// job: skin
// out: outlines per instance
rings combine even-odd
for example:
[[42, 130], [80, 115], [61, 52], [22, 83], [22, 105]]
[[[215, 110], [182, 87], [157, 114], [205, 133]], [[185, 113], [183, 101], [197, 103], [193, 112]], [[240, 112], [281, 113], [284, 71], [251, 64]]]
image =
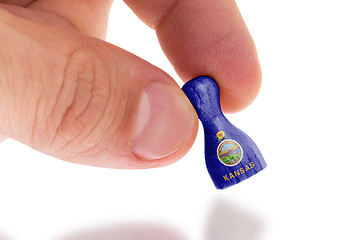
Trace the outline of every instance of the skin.
[[[114, 168], [147, 168], [165, 166], [178, 160], [189, 150], [195, 140], [198, 123], [196, 115], [192, 116], [194, 122], [185, 141], [179, 149], [169, 155], [153, 160], [145, 160], [133, 154], [131, 143], [142, 90], [149, 83], [155, 81], [180, 89], [171, 77], [161, 70], [134, 55], [104, 41], [106, 34], [108, 16], [112, 0], [0, 0], [0, 41], [3, 46], [0, 50], [0, 141], [8, 137], [21, 142], [39, 151], [67, 161], [83, 164]], [[200, 75], [208, 75], [216, 79], [221, 89], [221, 104], [224, 112], [235, 112], [244, 109], [255, 99], [261, 85], [261, 73], [256, 51], [253, 41], [234, 1], [230, 0], [209, 1], [205, 0], [125, 0], [126, 3], [142, 21], [155, 30], [164, 52], [184, 82]], [[74, 99], [76, 104], [69, 105]]]

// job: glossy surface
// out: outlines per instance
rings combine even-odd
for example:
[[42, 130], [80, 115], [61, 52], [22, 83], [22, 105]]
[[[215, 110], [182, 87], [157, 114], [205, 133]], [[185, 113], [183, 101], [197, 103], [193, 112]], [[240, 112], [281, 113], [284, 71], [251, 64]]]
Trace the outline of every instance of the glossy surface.
[[182, 89], [188, 97], [193, 105], [204, 128], [205, 138], [205, 158], [208, 171], [217, 189], [224, 189], [240, 182], [254, 175], [266, 167], [264, 159], [259, 149], [250, 137], [230, 123], [225, 117], [221, 110], [220, 103], [220, 97], [219, 88], [216, 82], [212, 78], [205, 76], [200, 76], [189, 81], [184, 85]]

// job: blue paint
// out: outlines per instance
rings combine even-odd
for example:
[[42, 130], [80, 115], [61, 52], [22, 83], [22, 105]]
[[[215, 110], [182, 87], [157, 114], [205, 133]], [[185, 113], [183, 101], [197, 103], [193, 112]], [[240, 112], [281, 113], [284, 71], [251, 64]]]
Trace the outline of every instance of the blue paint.
[[250, 137], [230, 123], [225, 117], [221, 110], [220, 103], [220, 96], [218, 84], [212, 78], [205, 76], [201, 76], [188, 81], [182, 88], [194, 107], [204, 127], [205, 139], [205, 156], [207, 169], [217, 189], [224, 189], [240, 182], [254, 175], [266, 167], [266, 163], [261, 153], [256, 145]]

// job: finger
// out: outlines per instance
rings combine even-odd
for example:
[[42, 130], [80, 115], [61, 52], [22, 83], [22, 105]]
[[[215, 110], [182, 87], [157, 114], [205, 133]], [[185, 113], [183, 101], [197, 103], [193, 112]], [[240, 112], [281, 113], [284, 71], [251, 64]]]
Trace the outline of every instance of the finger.
[[208, 75], [216, 79], [221, 89], [221, 101], [224, 112], [233, 112], [241, 110], [250, 104], [254, 99], [258, 93], [261, 82], [261, 73], [256, 51], [253, 41], [242, 18], [237, 6], [233, 0], [219, 0], [215, 1], [199, 0], [194, 1], [178, 0], [124, 0], [143, 21], [156, 30], [161, 45], [165, 53], [182, 79], [186, 81], [200, 75]]
[[38, 0], [32, 2], [28, 7], [28, 9], [36, 11], [51, 13], [55, 15], [64, 19], [78, 30], [83, 33], [99, 38], [104, 39], [106, 35], [108, 17], [109, 13], [113, 0]]
[[6, 136], [5, 136], [0, 133], [0, 143], [4, 141], [5, 139], [6, 141]]
[[22, 7], [26, 7], [27, 6], [35, 0], [0, 0], [0, 3], [9, 4], [17, 5]]
[[178, 86], [167, 74], [146, 62], [123, 50], [102, 41], [76, 32], [66, 31], [26, 20], [8, 13], [0, 8], [0, 41], [5, 48], [0, 48], [0, 132], [51, 156], [77, 163], [116, 168], [147, 168], [167, 165], [182, 157], [189, 149], [195, 138], [197, 126], [196, 116], [189, 102]]

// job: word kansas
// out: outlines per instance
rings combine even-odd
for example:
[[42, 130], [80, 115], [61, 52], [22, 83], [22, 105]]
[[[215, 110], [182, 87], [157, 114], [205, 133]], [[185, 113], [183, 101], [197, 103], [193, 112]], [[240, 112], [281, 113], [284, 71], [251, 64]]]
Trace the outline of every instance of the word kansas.
[[227, 174], [223, 176], [224, 180], [226, 181], [231, 180], [231, 179], [241, 175], [253, 168], [255, 167], [255, 164], [252, 162], [250, 162], [249, 165], [245, 165], [245, 170], [244, 167], [242, 167], [238, 170], [237, 170], [232, 173], [231, 172], [228, 176]]

